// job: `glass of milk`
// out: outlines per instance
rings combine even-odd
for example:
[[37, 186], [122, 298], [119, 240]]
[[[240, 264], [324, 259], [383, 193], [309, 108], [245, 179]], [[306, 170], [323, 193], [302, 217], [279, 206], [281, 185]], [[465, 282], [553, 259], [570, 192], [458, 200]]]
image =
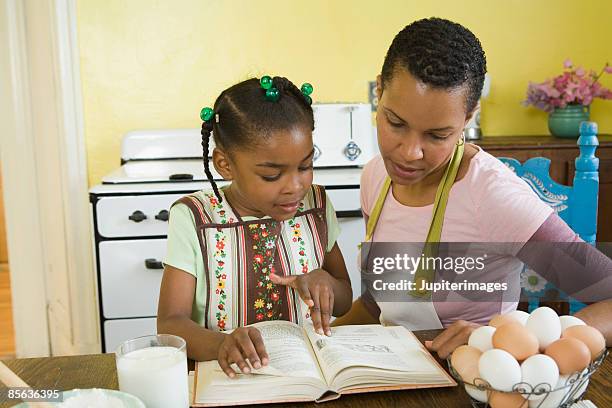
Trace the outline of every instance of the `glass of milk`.
[[134, 395], [141, 399], [145, 404], [147, 408], [189, 408], [188, 369], [187, 370], [186, 341], [180, 337], [172, 335], [161, 334], [140, 337], [121, 343], [116, 352], [116, 361], [119, 386], [120, 390]]

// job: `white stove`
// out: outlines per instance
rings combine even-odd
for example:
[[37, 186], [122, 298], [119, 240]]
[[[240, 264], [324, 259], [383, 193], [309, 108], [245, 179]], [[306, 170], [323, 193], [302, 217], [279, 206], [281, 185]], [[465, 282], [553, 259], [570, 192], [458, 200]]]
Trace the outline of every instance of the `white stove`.
[[[184, 195], [210, 187], [203, 170], [200, 129], [167, 129], [128, 132], [124, 137], [121, 152], [121, 166], [103, 178], [102, 183], [90, 189], [94, 232], [99, 303], [103, 351], [112, 353], [123, 340], [139, 336], [156, 333], [156, 318], [159, 290], [163, 269], [162, 261], [165, 255], [168, 213], [171, 204]], [[315, 158], [314, 183], [324, 186], [336, 210], [342, 231], [338, 243], [343, 252], [352, 282], [354, 296], [360, 296], [360, 277], [356, 262], [357, 244], [363, 240], [364, 227], [360, 209], [359, 186], [362, 167], [377, 153], [374, 129], [371, 122], [371, 109], [369, 104], [315, 104], [313, 108], [315, 115]], [[210, 165], [213, 176], [220, 186], [226, 184]]]

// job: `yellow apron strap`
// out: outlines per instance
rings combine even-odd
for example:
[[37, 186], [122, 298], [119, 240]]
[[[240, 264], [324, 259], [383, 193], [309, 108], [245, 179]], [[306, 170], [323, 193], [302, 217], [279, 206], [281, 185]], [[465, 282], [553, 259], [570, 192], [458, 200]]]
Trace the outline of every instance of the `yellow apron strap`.
[[[438, 250], [438, 243], [440, 242], [445, 212], [450, 191], [455, 181], [456, 177], [464, 152], [464, 142], [455, 147], [453, 154], [440, 183], [437, 189], [433, 207], [433, 212], [432, 219], [427, 236], [423, 254], [424, 258], [437, 256]], [[391, 185], [391, 178], [387, 176], [367, 223], [365, 241], [367, 242], [371, 240], [385, 201]], [[428, 298], [431, 296], [430, 292], [426, 290], [418, 290], [421, 286], [421, 281], [433, 282], [436, 272], [432, 269], [422, 269], [421, 266], [424, 262], [420, 262], [414, 279], [417, 289], [410, 292], [413, 296]]]
[[[455, 147], [451, 160], [438, 187], [433, 207], [433, 214], [423, 253], [425, 260], [430, 257], [435, 257], [438, 253], [438, 245], [440, 241], [446, 208], [450, 191], [455, 181], [456, 177], [464, 152], [464, 144], [462, 143]], [[422, 268], [423, 263], [428, 264], [430, 262], [420, 262], [414, 278], [416, 289], [410, 292], [414, 296], [425, 298], [429, 298], [432, 294], [427, 290], [420, 290], [423, 282], [433, 282], [435, 275], [435, 270], [432, 268]]]
[[388, 175], [385, 180], [382, 188], [378, 196], [374, 207], [369, 217], [368, 222], [366, 228], [366, 232], [365, 243], [371, 240], [377, 223], [379, 218], [387, 195], [391, 185], [391, 180]]

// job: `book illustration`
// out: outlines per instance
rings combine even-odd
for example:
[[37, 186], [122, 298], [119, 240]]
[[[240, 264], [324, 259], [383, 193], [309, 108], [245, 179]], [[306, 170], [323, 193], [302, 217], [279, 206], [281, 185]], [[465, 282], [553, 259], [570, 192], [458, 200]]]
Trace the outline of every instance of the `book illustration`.
[[388, 346], [382, 345], [360, 344], [361, 345], [349, 344], [342, 344], [342, 343], [338, 345], [353, 351], [364, 353], [392, 353]]

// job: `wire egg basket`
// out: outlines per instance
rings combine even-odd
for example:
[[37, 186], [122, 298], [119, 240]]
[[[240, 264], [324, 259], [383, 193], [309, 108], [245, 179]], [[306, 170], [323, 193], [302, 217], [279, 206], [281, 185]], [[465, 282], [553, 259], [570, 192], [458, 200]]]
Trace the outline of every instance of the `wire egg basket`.
[[508, 394], [516, 393], [521, 394], [524, 399], [516, 408], [569, 408], [576, 402], [581, 400], [588, 386], [590, 377], [599, 367], [608, 355], [608, 350], [606, 349], [583, 370], [569, 375], [564, 380], [562, 384], [541, 383], [534, 386], [523, 381], [512, 386], [512, 391], [501, 391], [494, 389], [487, 381], [476, 377], [472, 383], [464, 381], [452, 365], [449, 356], [447, 363], [451, 374], [459, 384], [463, 386], [470, 397], [473, 408], [488, 408], [492, 392]]

